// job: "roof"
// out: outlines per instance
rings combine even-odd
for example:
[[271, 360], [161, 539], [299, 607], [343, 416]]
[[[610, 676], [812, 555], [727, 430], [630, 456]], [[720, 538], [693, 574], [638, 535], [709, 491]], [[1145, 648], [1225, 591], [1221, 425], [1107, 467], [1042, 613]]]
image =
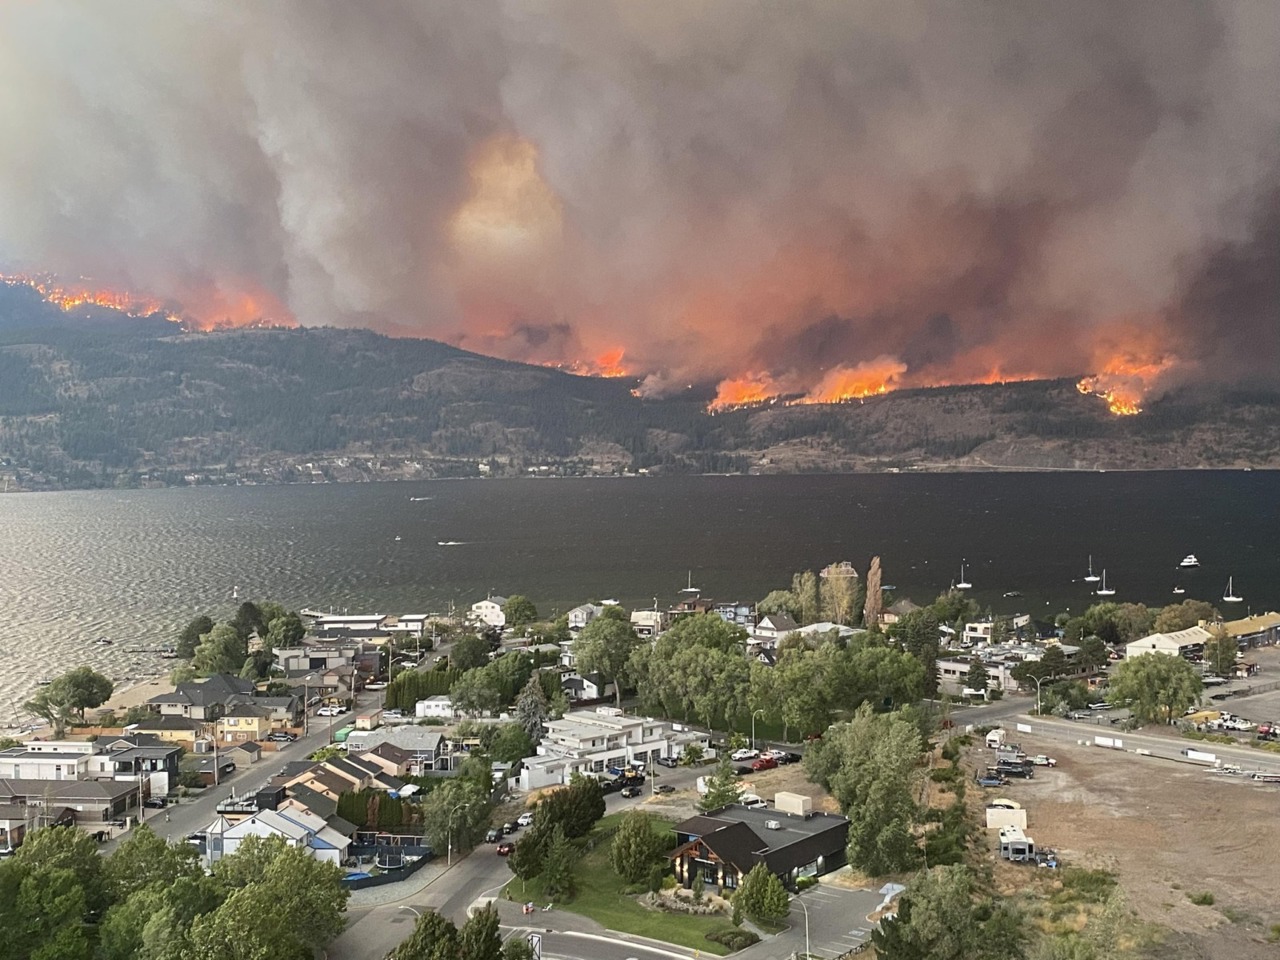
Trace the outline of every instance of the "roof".
[[30, 807], [25, 805], [19, 804], [0, 803], [0, 821], [25, 821], [28, 814], [35, 814], [39, 812], [41, 808]]
[[499, 606], [503, 606], [508, 602], [508, 598], [500, 596], [490, 596], [472, 605], [473, 607], [487, 602], [491, 602]]
[[[804, 815], [789, 814], [772, 809], [750, 809], [741, 805], [732, 805], [707, 814], [696, 816], [676, 825], [674, 829], [678, 835], [699, 839], [720, 859], [744, 872], [764, 860], [774, 872], [782, 872], [811, 862], [819, 856], [843, 850], [847, 840], [849, 821], [841, 815], [820, 813]], [[774, 830], [767, 824], [778, 824]]]
[[77, 800], [103, 802], [113, 801], [137, 792], [137, 784], [131, 781], [102, 780], [98, 781], [68, 780], [0, 779], [0, 802], [7, 797], [50, 797], [60, 802], [69, 803]]
[[1125, 645], [1126, 651], [1133, 650], [1137, 652], [1155, 650], [1163, 648], [1180, 648], [1189, 646], [1202, 645], [1212, 639], [1212, 634], [1200, 626], [1194, 626], [1183, 630], [1166, 633], [1155, 633], [1141, 639], [1132, 641]]
[[230, 697], [252, 695], [256, 688], [252, 682], [226, 674], [216, 674], [202, 680], [181, 684], [171, 694], [162, 694], [147, 701], [149, 703], [183, 703], [195, 706], [204, 706], [227, 702]]
[[784, 614], [770, 614], [760, 619], [757, 624], [756, 629], [769, 629], [781, 632], [791, 632], [797, 630], [799, 626], [793, 619]]
[[238, 702], [229, 707], [225, 712], [223, 716], [233, 718], [245, 718], [266, 719], [270, 717], [271, 711], [269, 707], [249, 702]]
[[298, 785], [289, 788], [290, 797], [318, 816], [326, 819], [336, 815], [337, 801], [304, 785]]
[[1260, 633], [1280, 627], [1280, 613], [1269, 612], [1231, 621], [1226, 621], [1223, 625], [1229, 636], [1235, 637], [1247, 636]]
[[904, 598], [895, 602], [887, 608], [887, 612], [900, 616], [904, 616], [922, 609], [919, 605], [906, 598]]
[[238, 750], [239, 751], [250, 754], [261, 754], [263, 750], [262, 745], [255, 741], [244, 741], [223, 749], [222, 753], [230, 753]]
[[329, 828], [346, 837], [352, 837], [359, 829], [356, 825], [335, 814], [326, 818]]
[[398, 765], [405, 764], [413, 758], [414, 754], [400, 746], [389, 741], [384, 741], [367, 751]]
[[128, 729], [200, 732], [205, 728], [205, 722], [200, 720], [187, 717], [171, 715], [156, 715], [130, 725]]

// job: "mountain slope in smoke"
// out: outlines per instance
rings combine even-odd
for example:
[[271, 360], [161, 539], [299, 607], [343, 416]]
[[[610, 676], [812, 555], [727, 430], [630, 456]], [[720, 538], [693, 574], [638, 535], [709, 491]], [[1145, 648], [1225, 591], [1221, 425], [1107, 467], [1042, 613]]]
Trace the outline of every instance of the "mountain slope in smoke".
[[1230, 379], [1239, 368], [1276, 380], [1277, 297], [1252, 263], [1273, 218], [1259, 214], [1276, 188], [1280, 117], [1280, 4], [1229, 0], [1038, 0], [1017, 4], [959, 4], [938, 0], [706, 0], [521, 0], [465, 2], [301, 0], [214, 8], [194, 0], [55, 1], [0, 6], [0, 187], [0, 271], [52, 272], [177, 303], [197, 327], [258, 321], [353, 327], [432, 338], [508, 359], [626, 369], [657, 396], [709, 378], [823, 400], [835, 389], [866, 390], [868, 372], [893, 373], [885, 388], [1098, 372], [1110, 388], [1151, 394], [1189, 379]]
[[245, 330], [203, 334], [178, 331], [164, 318], [29, 316], [30, 299], [0, 284], [0, 476], [20, 489], [110, 485], [398, 479], [489, 474], [661, 472], [773, 472], [971, 468], [1177, 468], [1242, 465], [1280, 467], [1280, 392], [1235, 393], [1182, 389], [1151, 405], [1141, 417], [1113, 418], [1097, 398], [1082, 396], [1070, 380], [906, 390], [858, 403], [782, 407], [765, 405], [713, 415], [706, 412], [707, 390], [686, 390], [678, 397], [655, 401], [632, 395], [633, 380], [585, 377], [481, 356], [433, 341], [392, 339], [361, 330]]

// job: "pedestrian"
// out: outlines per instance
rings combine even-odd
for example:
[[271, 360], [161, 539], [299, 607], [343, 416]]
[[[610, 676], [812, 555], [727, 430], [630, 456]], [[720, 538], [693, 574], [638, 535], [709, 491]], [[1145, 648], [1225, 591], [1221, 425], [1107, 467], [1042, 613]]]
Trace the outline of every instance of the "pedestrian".
[[170, 822], [171, 816], [170, 818], [170, 813], [167, 809], [165, 812], [165, 820], [166, 822]]

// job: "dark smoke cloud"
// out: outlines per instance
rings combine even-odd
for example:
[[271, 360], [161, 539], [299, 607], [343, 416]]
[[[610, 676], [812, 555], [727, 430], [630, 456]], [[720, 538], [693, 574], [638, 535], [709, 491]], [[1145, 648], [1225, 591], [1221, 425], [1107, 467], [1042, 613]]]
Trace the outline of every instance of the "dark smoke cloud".
[[777, 3], [745, 0], [445, 2], [304, 0], [226, 6], [170, 0], [48, 3], [0, 6], [0, 265], [92, 277], [179, 300], [253, 293], [278, 301], [303, 324], [356, 325], [432, 337], [520, 359], [572, 362], [625, 346], [625, 364], [665, 385], [753, 371], [796, 382], [886, 356], [906, 364], [905, 382], [1089, 371], [1118, 351], [1179, 357], [1211, 375], [1253, 356], [1251, 369], [1273, 377], [1276, 330], [1276, 151], [1280, 138], [1280, 5], [1254, 0], [1045, 0], [1013, 4], [888, 0]]

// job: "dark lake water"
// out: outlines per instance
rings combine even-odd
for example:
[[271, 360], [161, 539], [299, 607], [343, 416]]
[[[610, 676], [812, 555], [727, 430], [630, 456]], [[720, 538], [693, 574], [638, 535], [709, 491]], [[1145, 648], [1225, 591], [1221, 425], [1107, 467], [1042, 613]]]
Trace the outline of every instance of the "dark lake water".
[[241, 598], [275, 599], [288, 605], [384, 612], [419, 612], [469, 604], [490, 592], [527, 594], [546, 613], [594, 598], [614, 597], [631, 607], [673, 600], [689, 574], [709, 597], [750, 601], [789, 583], [792, 572], [849, 559], [862, 574], [872, 554], [882, 555], [884, 582], [923, 602], [958, 580], [962, 558], [976, 599], [999, 610], [1044, 614], [1088, 606], [1090, 585], [1081, 582], [1090, 553], [1121, 601], [1172, 602], [1177, 563], [1187, 552], [1199, 555], [1202, 568], [1181, 578], [1187, 598], [1221, 599], [1229, 575], [1244, 601], [1231, 611], [1275, 609], [1280, 602], [1280, 474], [1224, 472], [902, 475], [536, 480], [79, 492], [0, 496], [0, 672], [34, 677], [114, 651], [91, 643], [102, 635], [127, 645], [164, 643], [195, 613], [229, 617], [236, 587]]

